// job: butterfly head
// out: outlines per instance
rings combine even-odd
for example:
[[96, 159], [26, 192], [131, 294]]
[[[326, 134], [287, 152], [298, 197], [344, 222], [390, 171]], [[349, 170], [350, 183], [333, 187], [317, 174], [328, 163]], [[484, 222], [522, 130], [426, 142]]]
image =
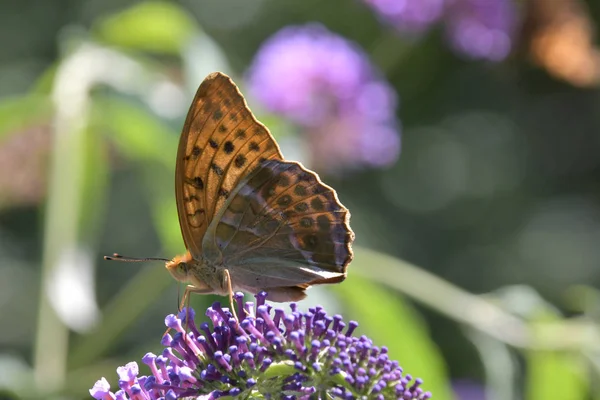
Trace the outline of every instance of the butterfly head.
[[188, 251], [185, 255], [181, 256], [177, 256], [170, 261], [166, 262], [166, 268], [174, 278], [178, 281], [184, 282], [188, 281], [188, 275], [190, 267], [190, 262], [192, 261], [192, 257]]

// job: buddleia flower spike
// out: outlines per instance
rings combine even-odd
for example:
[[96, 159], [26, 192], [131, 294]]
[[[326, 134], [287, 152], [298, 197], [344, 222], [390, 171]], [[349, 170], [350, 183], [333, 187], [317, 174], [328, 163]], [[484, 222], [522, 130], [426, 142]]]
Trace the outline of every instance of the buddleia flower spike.
[[246, 316], [240, 323], [218, 301], [205, 311], [209, 322], [197, 323], [193, 310], [183, 310], [177, 315], [169, 315], [164, 321], [174, 334], [163, 336], [162, 344], [166, 347], [159, 356], [148, 352], [141, 360], [147, 365], [148, 375], [140, 375], [138, 364], [133, 361], [117, 369], [119, 376], [119, 389], [113, 393], [106, 378], [99, 379], [89, 393], [97, 400], [120, 399], [215, 399], [226, 396], [243, 399], [387, 399], [422, 400], [431, 398], [431, 393], [422, 390], [422, 381], [404, 373], [398, 362], [390, 359], [385, 346], [375, 346], [368, 337], [354, 334], [358, 324], [352, 321], [346, 323], [340, 315], [329, 316], [323, 308], [317, 306], [302, 313], [293, 302], [289, 312], [264, 304], [267, 296], [264, 292], [256, 295], [256, 302], [243, 302], [243, 294], [235, 293], [237, 314]]

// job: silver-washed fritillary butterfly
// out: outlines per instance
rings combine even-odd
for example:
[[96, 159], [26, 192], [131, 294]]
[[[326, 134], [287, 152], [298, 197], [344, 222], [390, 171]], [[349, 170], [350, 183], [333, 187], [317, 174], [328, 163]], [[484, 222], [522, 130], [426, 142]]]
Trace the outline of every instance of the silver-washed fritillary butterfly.
[[217, 72], [209, 75], [199, 87], [185, 121], [177, 153], [175, 183], [179, 220], [187, 252], [166, 263], [166, 267], [176, 280], [188, 283], [184, 299], [190, 293], [232, 295], [233, 289], [254, 293], [268, 291], [270, 300], [280, 302], [300, 300], [306, 296], [305, 291], [311, 285], [342, 282], [345, 278], [347, 267], [353, 256], [351, 246], [354, 236], [349, 226], [349, 212], [339, 201], [334, 190], [320, 181], [318, 175], [298, 163], [284, 160], [277, 143], [266, 127], [255, 118], [238, 88], [228, 76]]

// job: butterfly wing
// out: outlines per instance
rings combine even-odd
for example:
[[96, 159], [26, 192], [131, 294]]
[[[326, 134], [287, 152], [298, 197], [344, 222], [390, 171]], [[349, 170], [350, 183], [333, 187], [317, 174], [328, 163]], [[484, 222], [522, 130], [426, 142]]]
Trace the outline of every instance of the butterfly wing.
[[212, 73], [202, 82], [196, 94], [187, 116], [179, 143], [176, 165], [176, 198], [180, 225], [186, 246], [194, 258], [199, 259], [202, 253], [202, 239], [214, 215], [222, 208], [230, 194], [242, 179], [257, 167], [261, 161], [268, 159], [283, 159], [278, 146], [266, 127], [255, 119], [238, 88], [229, 77], [221, 73]]
[[[205, 258], [215, 263], [221, 262], [228, 268], [234, 287], [254, 293], [264, 289], [270, 292], [270, 299], [283, 301], [294, 300], [304, 297], [304, 289], [313, 284], [332, 283], [340, 282], [345, 279], [347, 266], [353, 255], [350, 246], [355, 236], [349, 226], [349, 212], [339, 201], [334, 190], [321, 182], [316, 174], [306, 169], [299, 163], [275, 160], [268, 160], [261, 163], [259, 167], [239, 184], [211, 224], [205, 236], [203, 244]], [[271, 296], [273, 290], [290, 289], [293, 294], [286, 292], [279, 298]]]

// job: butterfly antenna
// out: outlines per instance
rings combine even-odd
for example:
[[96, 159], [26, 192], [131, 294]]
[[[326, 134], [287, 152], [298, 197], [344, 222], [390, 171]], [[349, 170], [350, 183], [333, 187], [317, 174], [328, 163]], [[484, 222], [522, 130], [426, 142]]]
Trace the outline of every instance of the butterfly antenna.
[[142, 258], [126, 257], [116, 253], [115, 253], [111, 256], [104, 256], [105, 261], [106, 260], [112, 261], [133, 262], [137, 262], [158, 261], [163, 261], [167, 262], [171, 260], [163, 258], [148, 257], [150, 258]]

